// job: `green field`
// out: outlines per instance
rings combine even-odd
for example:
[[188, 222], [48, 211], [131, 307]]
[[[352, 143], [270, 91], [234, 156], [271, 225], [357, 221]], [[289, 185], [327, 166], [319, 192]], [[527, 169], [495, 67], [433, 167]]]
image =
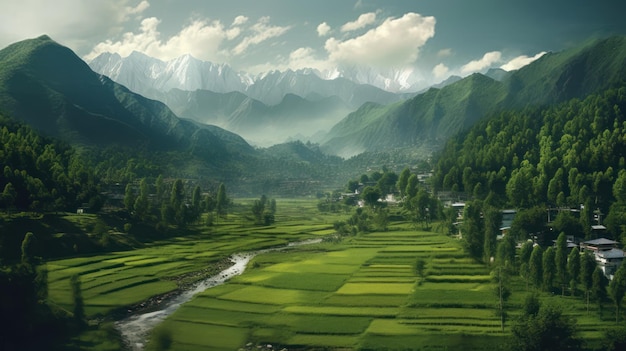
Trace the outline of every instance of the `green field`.
[[[496, 299], [490, 277], [490, 269], [469, 259], [462, 250], [458, 240], [438, 233], [417, 231], [406, 224], [396, 224], [393, 231], [364, 234], [348, 238], [339, 244], [323, 243], [305, 246], [287, 251], [266, 253], [255, 257], [244, 274], [233, 278], [227, 283], [201, 293], [170, 316], [161, 326], [173, 336], [172, 350], [236, 350], [249, 343], [278, 345], [290, 349], [414, 349], [441, 350], [462, 348], [466, 350], [500, 349], [511, 331], [507, 324], [503, 333], [495, 311]], [[233, 216], [200, 236], [173, 239], [167, 242], [159, 242], [139, 250], [49, 262], [50, 296], [59, 305], [70, 308], [69, 277], [77, 272], [81, 275], [87, 312], [91, 315], [110, 311], [174, 289], [176, 285], [172, 277], [197, 270], [233, 253], [324, 235], [332, 232], [332, 222], [342, 217], [317, 215], [305, 216], [304, 211], [316, 213], [311, 201], [282, 200], [286, 212], [272, 228], [240, 225], [241, 219]], [[612, 325], [610, 309], [601, 320], [594, 308], [588, 315], [582, 299], [547, 295], [542, 298], [562, 305], [567, 314], [577, 318], [582, 333], [592, 344], [599, 341], [607, 327]], [[526, 294], [523, 281], [513, 278], [513, 294], [509, 300], [509, 313], [511, 320], [516, 315]], [[422, 280], [412, 269], [418, 257], [426, 262], [426, 277]]]

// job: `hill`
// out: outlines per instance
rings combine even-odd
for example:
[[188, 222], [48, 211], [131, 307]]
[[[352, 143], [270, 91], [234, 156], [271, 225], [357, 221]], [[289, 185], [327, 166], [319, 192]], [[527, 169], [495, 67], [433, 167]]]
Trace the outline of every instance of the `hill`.
[[214, 126], [203, 125], [180, 119], [162, 103], [142, 97], [105, 77], [95, 73], [69, 49], [58, 44], [46, 36], [19, 42], [0, 50], [0, 107], [6, 114], [32, 126], [44, 134], [75, 144], [91, 147], [109, 147], [114, 145], [133, 148], [140, 147], [158, 151], [191, 152], [208, 163], [229, 162], [242, 155], [251, 155], [255, 151], [241, 137]]
[[445, 140], [456, 133], [465, 130], [484, 116], [495, 111], [556, 104], [574, 98], [583, 98], [590, 94], [600, 92], [608, 88], [618, 86], [626, 80], [626, 37], [613, 37], [595, 41], [558, 53], [550, 53], [517, 71], [505, 75], [495, 71], [489, 73], [498, 80], [479, 74], [474, 74], [439, 89], [433, 88], [404, 102], [376, 108], [375, 115], [369, 105], [349, 115], [332, 129], [322, 143], [322, 149], [331, 153], [346, 155], [346, 149], [352, 152], [373, 151], [408, 146], [419, 146], [426, 143], [435, 148], [440, 147]]

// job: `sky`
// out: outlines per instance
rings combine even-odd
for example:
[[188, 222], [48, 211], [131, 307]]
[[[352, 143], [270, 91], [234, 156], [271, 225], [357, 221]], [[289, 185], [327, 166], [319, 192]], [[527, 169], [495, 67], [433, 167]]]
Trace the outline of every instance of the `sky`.
[[380, 69], [398, 69], [410, 67], [419, 72], [429, 81], [438, 82], [453, 74], [463, 76], [494, 67], [510, 70], [519, 68], [547, 52], [556, 52], [594, 38], [601, 38], [616, 34], [626, 35], [626, 1], [620, 0], [319, 0], [313, 1], [283, 0], [26, 0], [14, 1], [0, 1], [0, 48], [14, 42], [44, 34], [75, 51], [83, 59], [88, 60], [104, 52], [116, 52], [126, 57], [134, 50], [166, 61], [187, 54], [206, 61], [230, 64], [234, 69], [255, 74], [272, 70], [311, 68], [323, 70], [341, 66], [365, 66]]

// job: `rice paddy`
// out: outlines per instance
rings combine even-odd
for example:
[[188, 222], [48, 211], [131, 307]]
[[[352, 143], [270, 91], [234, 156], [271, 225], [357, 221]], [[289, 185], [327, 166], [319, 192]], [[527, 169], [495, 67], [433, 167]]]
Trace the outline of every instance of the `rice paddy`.
[[[247, 345], [275, 345], [289, 349], [336, 349], [341, 350], [416, 349], [441, 350], [462, 348], [466, 350], [501, 349], [510, 332], [508, 326], [503, 333], [495, 311], [496, 299], [487, 267], [466, 257], [458, 240], [441, 234], [414, 230], [407, 226], [397, 225], [401, 230], [365, 234], [349, 238], [340, 244], [320, 243], [282, 252], [271, 252], [255, 257], [244, 274], [233, 278], [225, 284], [204, 291], [183, 306], [162, 323], [161, 327], [170, 331], [173, 338], [171, 350], [236, 350]], [[207, 233], [206, 237], [176, 239], [134, 251], [49, 262], [50, 296], [57, 303], [70, 309], [69, 277], [77, 272], [81, 275], [87, 314], [94, 315], [142, 301], [151, 296], [170, 291], [176, 287], [173, 277], [195, 271], [230, 254], [328, 234], [332, 232], [332, 217], [317, 216], [291, 218], [286, 216], [272, 228], [253, 228], [224, 223], [219, 233]], [[584, 336], [598, 341], [604, 328], [610, 324], [610, 310], [604, 322], [593, 312], [588, 316], [581, 299], [545, 296], [566, 306], [566, 313], [577, 317]], [[522, 282], [514, 279], [513, 294], [509, 300], [511, 317], [516, 314], [526, 293]], [[427, 262], [424, 280], [417, 276], [413, 266], [418, 257]], [[307, 202], [297, 202], [291, 209], [300, 215]]]

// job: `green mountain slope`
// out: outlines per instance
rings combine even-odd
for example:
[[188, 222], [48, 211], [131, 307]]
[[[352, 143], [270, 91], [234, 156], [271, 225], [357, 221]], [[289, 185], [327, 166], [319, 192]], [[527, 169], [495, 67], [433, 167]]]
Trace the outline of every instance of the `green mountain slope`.
[[228, 153], [223, 154], [219, 152], [250, 153], [254, 150], [240, 137], [214, 127], [206, 127], [180, 119], [162, 103], [142, 97], [105, 77], [95, 73], [69, 49], [58, 44], [45, 35], [38, 38], [16, 43], [0, 50], [0, 109], [17, 119], [27, 123], [44, 133], [76, 144], [102, 146], [120, 145], [133, 147], [143, 145], [158, 150], [183, 150], [212, 151], [206, 155], [197, 155], [206, 158], [212, 157], [229, 158]]
[[376, 151], [409, 146], [418, 147], [427, 144], [437, 148], [450, 136], [471, 126], [484, 116], [494, 111], [555, 104], [573, 98], [581, 98], [621, 84], [626, 81], [626, 37], [614, 37], [595, 41], [558, 53], [550, 53], [519, 70], [502, 77], [501, 82], [480, 74], [475, 74], [439, 89], [432, 89], [402, 103], [377, 108], [374, 112], [369, 105], [348, 116], [331, 130], [322, 144], [322, 148], [327, 152], [344, 156], [364, 151]]
[[475, 74], [440, 89], [431, 88], [426, 92], [404, 102], [385, 106], [367, 104], [331, 129], [323, 143], [323, 150], [345, 156], [364, 151], [375, 151], [408, 146], [419, 146], [425, 142], [439, 143], [460, 130], [471, 125], [482, 116], [485, 111], [491, 110], [493, 105], [504, 97], [502, 83], [480, 74]]

